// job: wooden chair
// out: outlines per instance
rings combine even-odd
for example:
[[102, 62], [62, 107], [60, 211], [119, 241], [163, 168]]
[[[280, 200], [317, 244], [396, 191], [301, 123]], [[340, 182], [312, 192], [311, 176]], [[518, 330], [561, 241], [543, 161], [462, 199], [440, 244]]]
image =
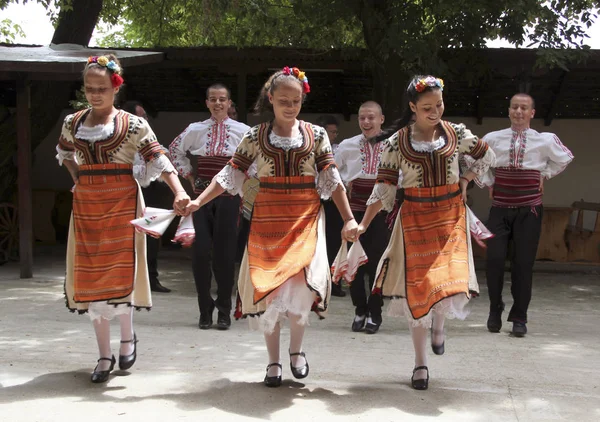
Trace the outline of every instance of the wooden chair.
[[[574, 226], [572, 225], [567, 228], [566, 237], [566, 241], [568, 249], [568, 261], [573, 262], [578, 261], [600, 263], [600, 203], [594, 203], [582, 201], [573, 202], [573, 207], [577, 213], [576, 222]], [[590, 230], [583, 227], [584, 215], [587, 212], [595, 212], [596, 217], [594, 229]]]

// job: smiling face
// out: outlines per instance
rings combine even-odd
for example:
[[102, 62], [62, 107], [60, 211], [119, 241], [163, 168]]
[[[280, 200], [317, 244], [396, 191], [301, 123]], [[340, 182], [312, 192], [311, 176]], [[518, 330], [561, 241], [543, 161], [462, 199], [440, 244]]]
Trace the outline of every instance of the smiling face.
[[272, 105], [276, 120], [281, 123], [290, 123], [294, 122], [300, 112], [303, 99], [303, 94], [302, 89], [299, 83], [289, 82], [283, 82], [285, 83], [278, 84], [271, 94], [269, 92], [269, 100]]
[[363, 135], [367, 138], [371, 138], [378, 135], [381, 131], [381, 127], [385, 120], [380, 107], [375, 106], [371, 105], [364, 105], [359, 109], [358, 118], [359, 126]]
[[206, 101], [206, 105], [210, 112], [212, 117], [219, 121], [223, 120], [228, 116], [227, 112], [231, 105], [231, 100], [228, 93], [227, 89], [223, 88], [216, 89], [212, 88], [208, 90], [208, 97]]
[[415, 124], [419, 127], [425, 129], [439, 124], [441, 120], [444, 110], [444, 106], [442, 92], [440, 89], [432, 89], [420, 95], [415, 103], [411, 102], [409, 104], [412, 111], [415, 115]]
[[100, 111], [110, 109], [112, 109], [114, 103], [115, 97], [119, 90], [119, 88], [113, 88], [109, 71], [103, 68], [91, 67], [85, 72], [84, 81], [84, 87], [86, 99], [93, 109]]
[[535, 114], [535, 110], [533, 107], [533, 102], [531, 97], [527, 95], [518, 95], [513, 96], [510, 103], [509, 112], [509, 116], [513, 129], [520, 130], [528, 129], [530, 126], [530, 122]]

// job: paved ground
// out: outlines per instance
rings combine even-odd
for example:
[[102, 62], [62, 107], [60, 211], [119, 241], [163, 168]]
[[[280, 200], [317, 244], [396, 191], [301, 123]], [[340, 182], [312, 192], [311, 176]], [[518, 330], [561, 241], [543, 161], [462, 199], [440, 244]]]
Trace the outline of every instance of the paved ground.
[[[154, 294], [154, 310], [136, 314], [139, 357], [131, 372], [115, 372], [106, 385], [90, 384], [89, 377], [97, 358], [93, 330], [88, 318], [67, 313], [62, 296], [63, 254], [55, 252], [36, 259], [35, 279], [20, 281], [15, 263], [0, 268], [0, 421], [63, 421], [67, 420], [104, 421], [270, 420], [275, 421], [559, 421], [600, 421], [600, 273], [537, 273], [528, 334], [523, 340], [509, 337], [507, 324], [501, 334], [489, 334], [485, 327], [487, 303], [484, 296], [474, 301], [468, 321], [449, 321], [445, 356], [430, 356], [431, 386], [427, 392], [413, 391], [409, 384], [413, 355], [405, 321], [386, 318], [380, 332], [373, 336], [349, 331], [353, 310], [349, 297], [333, 299], [328, 319], [319, 322], [313, 316], [304, 347], [312, 370], [304, 383], [294, 381], [284, 359], [284, 385], [278, 389], [268, 389], [261, 384], [267, 359], [261, 334], [249, 331], [245, 321], [234, 323], [230, 332], [197, 329], [197, 311], [189, 259], [182, 253], [168, 253], [160, 263], [163, 284], [175, 289], [172, 294]], [[113, 350], [118, 353], [118, 324], [113, 325]]]

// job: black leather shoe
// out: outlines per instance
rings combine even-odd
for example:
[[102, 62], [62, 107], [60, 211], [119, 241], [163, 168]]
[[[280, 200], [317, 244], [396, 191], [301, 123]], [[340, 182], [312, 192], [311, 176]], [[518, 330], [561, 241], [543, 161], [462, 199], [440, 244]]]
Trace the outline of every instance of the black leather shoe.
[[132, 354], [124, 356], [125, 355], [119, 355], [119, 368], [122, 370], [126, 370], [132, 367], [136, 360], [137, 356], [137, 343], [138, 341], [135, 332], [133, 338], [134, 339], [130, 340], [121, 341], [122, 344], [129, 343], [133, 343], [134, 349]]
[[209, 310], [210, 311], [205, 314], [201, 313], [199, 321], [199, 328], [205, 330], [211, 328], [211, 327], [213, 323], [213, 314], [215, 306], [214, 307], [214, 303], [209, 309]]
[[[413, 373], [411, 380], [412, 388], [416, 390], [427, 390], [428, 388], [429, 375], [428, 368], [427, 366], [420, 366], [414, 368]], [[426, 370], [427, 372], [427, 378], [425, 379], [416, 379], [415, 381], [414, 377], [415, 373], [420, 370]]]
[[504, 303], [501, 303], [500, 307], [494, 310], [490, 310], [489, 316], [487, 322], [487, 327], [489, 331], [495, 333], [499, 333], [502, 326], [502, 321], [501, 317], [505, 307]]
[[114, 369], [114, 366], [116, 362], [114, 355], [110, 358], [102, 357], [97, 361], [99, 362], [102, 360], [106, 360], [112, 362], [108, 370], [101, 371], [97, 371], [96, 367], [93, 372], [91, 376], [91, 383], [103, 383], [108, 381], [110, 372]]
[[231, 318], [229, 314], [226, 314], [219, 311], [218, 314], [217, 325], [217, 329], [222, 330], [226, 330], [230, 328], [231, 324]]
[[305, 359], [305, 363], [303, 366], [299, 367], [293, 367], [292, 363], [290, 359], [290, 365], [291, 371], [293, 375], [296, 379], [302, 379], [307, 377], [309, 373], [309, 365], [304, 352], [300, 352], [296, 353], [289, 353], [290, 358], [293, 356], [301, 356]]
[[364, 328], [366, 321], [367, 316], [360, 316], [356, 315], [352, 324], [352, 331], [355, 332], [359, 332]]
[[519, 322], [513, 322], [512, 335], [516, 337], [524, 337], [527, 332], [527, 327], [525, 323]]
[[380, 324], [375, 323], [371, 322], [367, 322], [365, 328], [365, 332], [368, 334], [373, 334], [377, 333], [380, 327]]
[[277, 387], [281, 386], [282, 381], [282, 377], [281, 375], [275, 376], [268, 376], [268, 372], [271, 367], [274, 366], [278, 366], [282, 371], [282, 365], [279, 363], [272, 363], [267, 366], [266, 371], [267, 369], [267, 374], [264, 379], [264, 382], [265, 386], [270, 387]]
[[157, 281], [152, 283], [151, 284], [151, 291], [156, 292], [164, 293], [168, 293], [172, 290], [168, 288], [161, 285], [159, 281]]
[[337, 297], [344, 297], [346, 296], [346, 292], [344, 292], [341, 286], [337, 284], [332, 284], [332, 286], [331, 295]]
[[444, 334], [444, 332], [438, 332], [437, 330], [433, 330], [433, 328], [431, 328], [431, 338], [432, 342], [431, 343], [431, 347], [435, 355], [443, 355], [445, 351], [445, 338], [441, 345], [435, 345], [433, 342], [433, 337], [435, 333], [435, 335]]

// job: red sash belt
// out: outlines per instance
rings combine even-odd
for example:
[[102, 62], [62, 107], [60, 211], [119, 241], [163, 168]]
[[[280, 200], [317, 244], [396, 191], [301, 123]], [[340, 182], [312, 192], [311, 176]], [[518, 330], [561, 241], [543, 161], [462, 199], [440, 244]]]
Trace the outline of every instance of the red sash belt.
[[510, 168], [497, 168], [495, 174], [495, 183], [493, 189], [493, 200], [492, 205], [498, 207], [510, 207], [537, 206], [542, 204], [542, 194], [540, 191], [540, 172], [536, 170], [529, 170]]
[[366, 204], [372, 192], [376, 182], [376, 179], [369, 179], [359, 178], [352, 181], [349, 185], [349, 199], [351, 210], [357, 212], [365, 212], [367, 207]]
[[[205, 190], [211, 182], [214, 177], [222, 170], [232, 157], [218, 156], [197, 156], [197, 168], [195, 185], [194, 190], [195, 193], [199, 194]], [[223, 195], [229, 195], [226, 191]]]

